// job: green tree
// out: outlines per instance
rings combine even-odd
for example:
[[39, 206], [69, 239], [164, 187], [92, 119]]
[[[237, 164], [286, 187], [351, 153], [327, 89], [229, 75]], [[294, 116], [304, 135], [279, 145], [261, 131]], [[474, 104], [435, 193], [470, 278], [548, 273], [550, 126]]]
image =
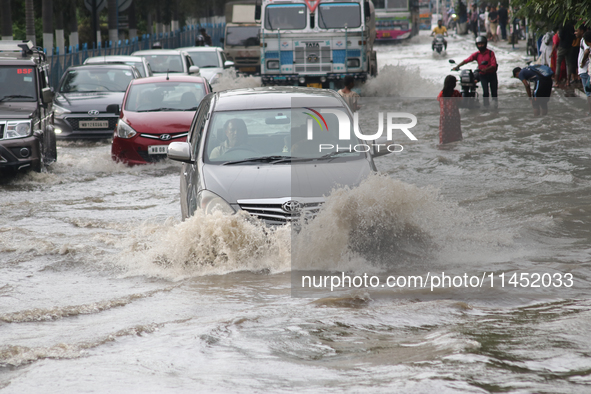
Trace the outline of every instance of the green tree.
[[551, 29], [569, 22], [573, 23], [577, 26], [591, 22], [591, 0], [512, 0], [511, 4], [514, 9], [519, 9], [518, 16], [528, 18], [530, 24], [536, 26], [541, 30]]

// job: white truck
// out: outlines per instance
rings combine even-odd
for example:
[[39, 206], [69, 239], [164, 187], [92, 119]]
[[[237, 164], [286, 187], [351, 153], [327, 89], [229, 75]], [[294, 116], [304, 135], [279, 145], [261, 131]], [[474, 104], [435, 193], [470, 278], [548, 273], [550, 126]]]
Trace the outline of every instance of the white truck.
[[263, 0], [261, 15], [260, 55], [262, 81], [264, 85], [290, 85], [337, 89], [343, 85], [343, 79], [349, 75], [360, 81], [365, 81], [368, 77], [377, 75], [377, 64], [376, 53], [373, 48], [375, 35], [375, 16], [373, 2], [366, 0]]
[[244, 0], [226, 3], [226, 22], [224, 44], [224, 51], [230, 60], [234, 62], [235, 69], [242, 73], [249, 74], [258, 74], [260, 70], [260, 23], [255, 20], [255, 10], [256, 6], [254, 0]]

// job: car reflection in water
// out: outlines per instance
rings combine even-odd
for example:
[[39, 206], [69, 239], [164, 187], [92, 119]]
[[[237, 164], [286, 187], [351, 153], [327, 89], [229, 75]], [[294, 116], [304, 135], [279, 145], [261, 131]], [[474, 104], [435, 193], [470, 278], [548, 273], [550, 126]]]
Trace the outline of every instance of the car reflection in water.
[[324, 202], [324, 197], [336, 186], [356, 186], [376, 169], [372, 157], [387, 153], [385, 148], [379, 153], [337, 149], [337, 145], [344, 147], [359, 145], [360, 141], [352, 132], [349, 141], [339, 140], [339, 120], [333, 112], [341, 112], [352, 121], [353, 117], [347, 105], [337, 93], [330, 90], [290, 87], [268, 87], [219, 92], [207, 96], [199, 107], [189, 133], [188, 142], [173, 142], [169, 147], [168, 155], [172, 159], [184, 162], [181, 172], [181, 204], [182, 218], [186, 219], [200, 208], [207, 214], [217, 210], [230, 214], [244, 210], [270, 224], [284, 224], [297, 218], [313, 216]]
[[173, 141], [186, 141], [186, 137], [196, 110], [204, 96], [210, 92], [209, 86], [204, 78], [191, 76], [177, 75], [172, 75], [168, 77], [159, 76], [135, 80], [128, 87], [119, 116], [119, 120], [114, 134], [111, 153], [114, 161], [121, 161], [131, 165], [155, 162], [166, 158], [168, 144]]

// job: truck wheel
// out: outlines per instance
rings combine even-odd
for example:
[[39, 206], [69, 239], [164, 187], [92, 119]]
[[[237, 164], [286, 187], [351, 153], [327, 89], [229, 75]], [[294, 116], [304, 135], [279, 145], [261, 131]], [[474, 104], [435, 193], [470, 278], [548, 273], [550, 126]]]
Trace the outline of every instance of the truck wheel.
[[43, 134], [43, 148], [42, 150], [43, 162], [46, 166], [56, 161], [57, 157], [56, 137], [55, 132], [52, 126], [47, 126]]
[[375, 77], [378, 75], [377, 58], [377, 54], [374, 50], [372, 53], [371, 60], [370, 76]]

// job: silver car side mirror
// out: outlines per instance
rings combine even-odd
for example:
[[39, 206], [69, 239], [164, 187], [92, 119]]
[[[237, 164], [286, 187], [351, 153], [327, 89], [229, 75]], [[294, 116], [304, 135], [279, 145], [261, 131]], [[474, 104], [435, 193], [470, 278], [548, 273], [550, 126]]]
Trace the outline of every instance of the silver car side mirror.
[[193, 75], [200, 76], [200, 68], [197, 66], [190, 66], [189, 69], [189, 74]]
[[168, 146], [168, 152], [167, 154], [170, 159], [187, 163], [193, 163], [193, 160], [191, 158], [191, 145], [186, 142], [171, 142]]
[[226, 60], [224, 63], [224, 68], [229, 68], [234, 66], [236, 64], [232, 61]]

